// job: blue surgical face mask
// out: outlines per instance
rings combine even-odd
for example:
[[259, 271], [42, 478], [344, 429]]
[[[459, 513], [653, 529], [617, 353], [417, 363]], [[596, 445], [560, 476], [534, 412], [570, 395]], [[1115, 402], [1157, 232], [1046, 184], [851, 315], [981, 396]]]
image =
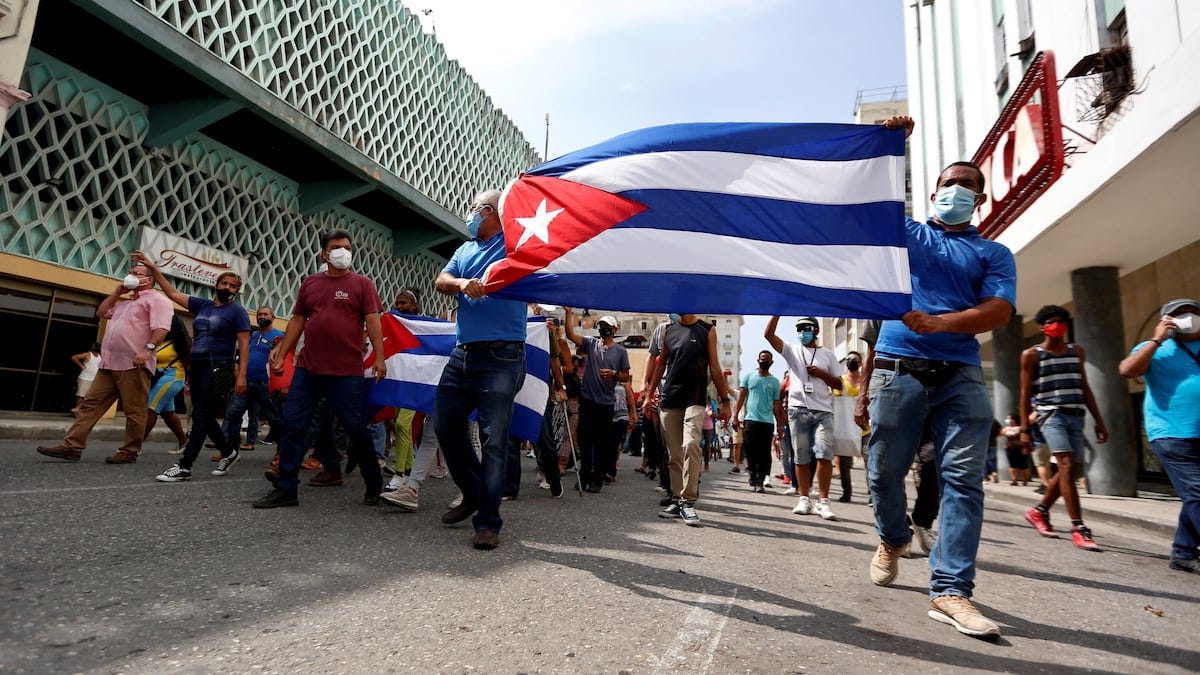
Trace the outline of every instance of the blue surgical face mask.
[[815, 337], [815, 333], [810, 330], [797, 331], [797, 337], [802, 345], [807, 346], [813, 341]]
[[485, 218], [482, 213], [477, 212], [470, 215], [465, 221], [467, 231], [470, 237], [477, 238], [482, 224]]
[[680, 321], [681, 315], [676, 313], [669, 313], [668, 316], [669, 320], [673, 323], [677, 323]]
[[954, 185], [943, 188], [936, 193], [933, 204], [935, 216], [938, 220], [947, 225], [959, 225], [969, 222], [974, 211], [976, 198], [979, 194], [959, 185]]

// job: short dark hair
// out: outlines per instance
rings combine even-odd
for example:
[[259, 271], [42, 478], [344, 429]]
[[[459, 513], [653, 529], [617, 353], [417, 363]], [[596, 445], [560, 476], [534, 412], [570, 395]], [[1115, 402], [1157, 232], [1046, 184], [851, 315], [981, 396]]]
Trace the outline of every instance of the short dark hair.
[[321, 250], [324, 251], [327, 247], [329, 242], [336, 239], [346, 239], [353, 243], [353, 239], [351, 235], [346, 229], [336, 228], [321, 233], [320, 240]]
[[861, 362], [862, 357], [861, 353], [856, 351], [857, 350], [851, 350], [847, 352], [846, 358], [849, 358], [851, 354], [852, 355], [858, 356]]
[[766, 355], [772, 356], [772, 360], [773, 360], [773, 356], [771, 351], [767, 350], [762, 350], [758, 353], [761, 357], [762, 354], [768, 354]]
[[1035, 316], [1035, 321], [1038, 325], [1042, 325], [1051, 318], [1058, 317], [1065, 321], [1070, 321], [1071, 316], [1068, 310], [1060, 306], [1054, 305], [1046, 305], [1039, 309]]
[[979, 179], [979, 186], [980, 192], [983, 192], [986, 186], [986, 178], [981, 168], [973, 162], [969, 161], [956, 161], [946, 166], [939, 175], [939, 184], [941, 175], [945, 173], [945, 171], [952, 167], [959, 166], [964, 166], [972, 168], [977, 172]]

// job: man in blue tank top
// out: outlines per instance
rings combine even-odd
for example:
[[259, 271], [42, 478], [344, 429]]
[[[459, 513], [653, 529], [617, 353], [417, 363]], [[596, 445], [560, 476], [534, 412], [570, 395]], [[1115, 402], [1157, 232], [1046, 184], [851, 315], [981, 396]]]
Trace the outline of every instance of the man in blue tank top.
[[[1035, 318], [1045, 336], [1043, 342], [1023, 351], [1021, 359], [1021, 419], [1028, 421], [1032, 411], [1036, 410], [1037, 425], [1057, 463], [1058, 471], [1051, 479], [1040, 502], [1026, 513], [1026, 520], [1045, 537], [1058, 538], [1050, 523], [1049, 510], [1061, 494], [1072, 523], [1071, 532], [1075, 546], [1088, 551], [1099, 551], [1090, 531], [1083, 523], [1080, 502], [1075, 482], [1082, 467], [1084, 444], [1084, 413], [1089, 410], [1095, 419], [1095, 433], [1099, 444], [1107, 441], [1108, 433], [1084, 372], [1084, 348], [1066, 341], [1070, 319], [1069, 311], [1059, 306], [1047, 304], [1038, 311]], [[1021, 440], [1029, 448], [1032, 443], [1031, 430], [1027, 426], [1022, 429]]]

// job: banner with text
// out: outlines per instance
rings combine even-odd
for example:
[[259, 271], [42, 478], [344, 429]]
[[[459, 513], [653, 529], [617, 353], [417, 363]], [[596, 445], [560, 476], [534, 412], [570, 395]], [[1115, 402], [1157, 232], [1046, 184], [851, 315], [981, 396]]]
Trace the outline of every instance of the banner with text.
[[235, 272], [245, 280], [249, 264], [246, 259], [185, 239], [148, 227], [143, 227], [139, 247], [160, 269], [164, 275], [196, 282], [205, 286], [213, 286], [218, 276], [224, 272]]

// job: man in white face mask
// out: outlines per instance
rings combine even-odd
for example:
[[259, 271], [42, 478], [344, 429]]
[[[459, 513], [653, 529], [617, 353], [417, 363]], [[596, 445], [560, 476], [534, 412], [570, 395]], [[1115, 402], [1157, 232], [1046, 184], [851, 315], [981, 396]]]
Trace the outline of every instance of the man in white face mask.
[[1184, 298], [1168, 302], [1161, 309], [1161, 319], [1152, 338], [1137, 345], [1119, 365], [1119, 373], [1126, 378], [1142, 377], [1145, 384], [1144, 411], [1145, 429], [1153, 451], [1160, 461], [1182, 502], [1180, 515], [1171, 553], [1169, 568], [1200, 575], [1200, 417], [1197, 413], [1200, 408], [1200, 301]]
[[[133, 265], [122, 283], [117, 285], [97, 308], [97, 316], [108, 321], [101, 347], [101, 359], [99, 369], [88, 393], [80, 404], [75, 421], [62, 444], [52, 447], [38, 447], [37, 452], [43, 455], [68, 461], [79, 461], [89, 434], [96, 423], [117, 399], [121, 399], [126, 419], [126, 437], [118, 452], [105, 459], [110, 464], [134, 463], [139, 456], [145, 429], [151, 380], [156, 366], [155, 352], [169, 331], [173, 313], [171, 303], [167, 298], [153, 290], [154, 283], [149, 271], [143, 264]], [[125, 293], [131, 293], [126, 302], [119, 302]]]
[[[932, 217], [925, 223], [909, 218], [903, 223], [912, 278], [912, 310], [898, 320], [884, 321], [872, 357], [865, 364], [860, 398], [867, 399], [871, 426], [868, 469], [877, 530], [881, 541], [868, 571], [873, 582], [884, 587], [895, 582], [900, 559], [913, 537], [906, 520], [905, 478], [921, 442], [922, 431], [928, 423], [932, 431], [942, 492], [939, 511], [942, 529], [930, 559], [930, 618], [951, 625], [964, 634], [981, 637], [999, 635], [999, 626], [982, 615], [969, 599], [974, 591], [975, 564], [983, 518], [983, 482], [992, 411], [975, 336], [1007, 323], [1015, 310], [1016, 272], [1013, 254], [1004, 246], [982, 237], [971, 223], [972, 213], [986, 199], [984, 174], [971, 162], [953, 162], [938, 177], [936, 193], [930, 196]], [[910, 117], [892, 117], [883, 126], [910, 134], [915, 124]]]
[[[308, 276], [302, 283], [284, 336], [270, 352], [269, 367], [277, 374], [282, 372], [284, 357], [295, 348], [303, 333], [306, 345], [299, 354], [283, 414], [278, 474], [270, 478], [276, 488], [253, 503], [254, 508], [271, 508], [297, 505], [298, 472], [306, 447], [305, 439], [318, 401], [325, 397], [350, 438], [352, 456], [357, 462], [366, 487], [364, 505], [378, 505], [382, 488], [382, 477], [367, 424], [363, 370], [362, 331], [364, 324], [374, 353], [373, 374], [377, 381], [386, 373], [380, 315], [383, 309], [375, 284], [368, 278], [350, 270], [353, 258], [351, 234], [345, 230], [335, 229], [321, 234], [321, 257], [330, 266], [324, 271]], [[341, 481], [341, 466], [335, 473], [327, 466], [327, 481]]]

